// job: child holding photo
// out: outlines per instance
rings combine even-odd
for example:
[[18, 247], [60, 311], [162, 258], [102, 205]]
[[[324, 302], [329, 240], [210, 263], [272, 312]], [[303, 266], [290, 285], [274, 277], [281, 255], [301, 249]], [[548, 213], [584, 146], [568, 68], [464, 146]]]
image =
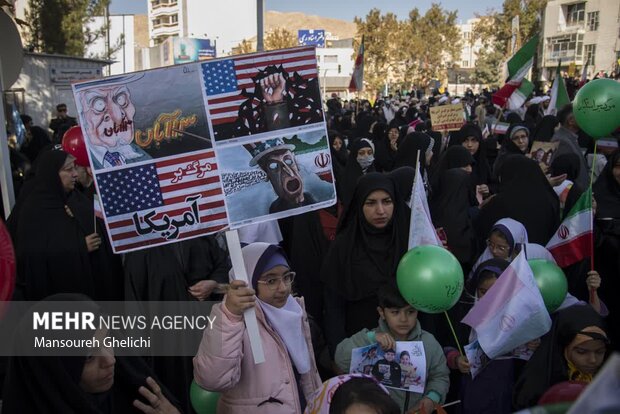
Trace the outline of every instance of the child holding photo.
[[[364, 329], [338, 344], [335, 356], [335, 363], [345, 372], [349, 371], [353, 348], [363, 347], [378, 342], [386, 355], [396, 348], [396, 341], [422, 341], [426, 360], [426, 382], [423, 394], [410, 392], [409, 406], [405, 407], [405, 391], [391, 390], [390, 395], [399, 405], [405, 413], [413, 408], [416, 412], [423, 407], [427, 413], [431, 413], [435, 403], [443, 403], [449, 387], [449, 372], [441, 346], [431, 334], [423, 330], [417, 320], [417, 310], [408, 304], [394, 285], [386, 285], [379, 290], [378, 299], [379, 326], [372, 330]], [[399, 374], [398, 382], [400, 383], [400, 372], [402, 368], [397, 362]]]

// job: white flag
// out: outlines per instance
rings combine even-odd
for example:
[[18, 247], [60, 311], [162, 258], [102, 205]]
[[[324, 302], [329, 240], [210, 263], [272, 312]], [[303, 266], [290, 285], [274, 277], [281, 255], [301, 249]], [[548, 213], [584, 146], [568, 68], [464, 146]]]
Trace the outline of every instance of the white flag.
[[420, 245], [432, 245], [443, 246], [440, 239], [438, 237], [432, 222], [422, 178], [419, 168], [416, 168], [416, 175], [413, 184], [411, 196], [411, 214], [408, 247], [409, 250]]
[[485, 353], [492, 359], [511, 351], [518, 346], [540, 337], [546, 333], [551, 328], [551, 320], [536, 282], [531, 269], [525, 257], [525, 252], [521, 251], [486, 294], [478, 301], [465, 317], [462, 322], [472, 327], [475, 331], [480, 345]]

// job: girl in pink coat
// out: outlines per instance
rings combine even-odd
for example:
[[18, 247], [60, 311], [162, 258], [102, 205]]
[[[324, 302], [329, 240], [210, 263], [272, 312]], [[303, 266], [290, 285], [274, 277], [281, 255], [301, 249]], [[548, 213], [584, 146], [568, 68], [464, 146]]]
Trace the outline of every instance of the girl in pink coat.
[[[282, 250], [277, 246], [264, 243], [253, 243], [242, 248], [246, 270], [251, 282], [251, 287], [241, 280], [233, 280], [223, 302], [214, 306], [211, 313], [215, 320], [212, 329], [206, 329], [194, 362], [194, 377], [197, 384], [207, 390], [220, 392], [217, 413], [256, 413], [283, 414], [302, 413], [309, 397], [322, 385], [315, 363], [308, 322], [302, 298], [294, 298], [291, 294], [291, 288], [295, 275], [291, 270]], [[255, 364], [250, 347], [249, 339], [243, 317], [243, 311], [255, 306], [261, 340], [265, 356], [265, 363]], [[235, 276], [231, 270], [231, 280]]]

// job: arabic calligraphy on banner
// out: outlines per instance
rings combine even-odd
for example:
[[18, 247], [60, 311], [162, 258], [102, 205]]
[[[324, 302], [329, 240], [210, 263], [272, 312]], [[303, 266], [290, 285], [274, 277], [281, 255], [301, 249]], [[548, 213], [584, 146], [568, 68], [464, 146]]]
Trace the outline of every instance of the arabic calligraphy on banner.
[[433, 131], [450, 131], [459, 130], [465, 122], [465, 113], [462, 105], [459, 103], [452, 105], [445, 105], [433, 107], [430, 108], [430, 113]]
[[86, 146], [101, 204], [100, 208], [114, 252], [122, 253], [179, 241], [249, 224], [286, 217], [335, 204], [336, 198], [329, 146], [322, 108], [314, 47], [299, 47], [291, 49], [178, 65], [77, 83], [72, 86]]

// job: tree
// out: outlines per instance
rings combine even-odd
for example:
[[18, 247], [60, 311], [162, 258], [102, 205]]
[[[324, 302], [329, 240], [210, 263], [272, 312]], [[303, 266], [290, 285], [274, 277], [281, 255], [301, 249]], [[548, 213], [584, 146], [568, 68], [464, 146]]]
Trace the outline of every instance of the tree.
[[[107, 21], [100, 27], [96, 29], [91, 29], [94, 16], [104, 16], [111, 0], [28, 0], [29, 10], [26, 15], [29, 26], [29, 36], [28, 41], [30, 49], [38, 52], [64, 54], [74, 56], [84, 56], [87, 47], [105, 35], [108, 29], [109, 22]], [[111, 57], [122, 44], [109, 48], [106, 58]]]
[[[485, 53], [480, 54], [483, 58], [482, 64], [488, 67], [480, 70], [476, 75], [488, 80], [488, 83], [494, 83], [489, 79], [485, 78], [485, 73], [490, 74], [494, 72], [490, 68], [495, 64], [497, 75], [495, 82], [502, 84], [506, 79], [500, 79], [499, 67], [511, 56], [512, 26], [512, 21], [515, 16], [519, 15], [519, 29], [517, 38], [521, 41], [519, 46], [541, 31], [540, 16], [547, 4], [547, 0], [505, 0], [501, 12], [493, 11], [484, 16], [478, 16], [481, 20], [474, 26], [474, 37], [482, 40]], [[535, 54], [532, 79], [538, 78], [536, 61], [537, 57]]]
[[400, 60], [404, 63], [402, 76], [404, 80], [408, 80], [419, 85], [426, 85], [433, 79], [443, 80], [447, 78], [447, 69], [454, 66], [453, 62], [458, 61], [461, 53], [461, 37], [460, 32], [456, 25], [457, 21], [457, 12], [444, 10], [439, 4], [433, 3], [430, 9], [422, 17], [416, 7], [409, 14], [409, 19], [402, 24], [401, 34], [397, 37]]
[[238, 45], [232, 48], [232, 54], [234, 55], [251, 53], [256, 52], [256, 48], [254, 44], [250, 41], [245, 39], [243, 39]]
[[277, 28], [270, 32], [269, 32], [265, 38], [264, 45], [265, 50], [270, 50], [283, 49], [293, 47], [298, 45], [297, 36], [288, 30], [284, 28]]
[[354, 21], [357, 26], [357, 38], [354, 43], [355, 57], [359, 48], [362, 36], [364, 37], [364, 82], [372, 93], [380, 90], [387, 80], [389, 74], [398, 62], [397, 44], [396, 40], [399, 32], [399, 23], [395, 15], [391, 13], [384, 15], [381, 14], [380, 10], [375, 8], [371, 10], [363, 20], [356, 17]]

